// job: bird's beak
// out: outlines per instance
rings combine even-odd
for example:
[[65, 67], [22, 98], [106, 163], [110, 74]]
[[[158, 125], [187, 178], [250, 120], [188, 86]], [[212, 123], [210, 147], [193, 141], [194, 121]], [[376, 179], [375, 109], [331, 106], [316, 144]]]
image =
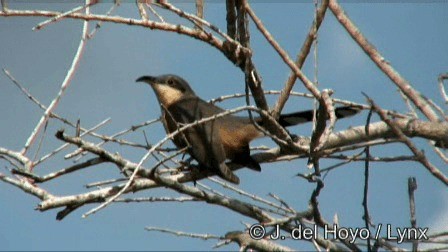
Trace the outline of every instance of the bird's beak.
[[156, 82], [157, 78], [152, 76], [143, 76], [139, 77], [136, 81], [137, 82], [145, 82], [149, 84], [154, 84]]

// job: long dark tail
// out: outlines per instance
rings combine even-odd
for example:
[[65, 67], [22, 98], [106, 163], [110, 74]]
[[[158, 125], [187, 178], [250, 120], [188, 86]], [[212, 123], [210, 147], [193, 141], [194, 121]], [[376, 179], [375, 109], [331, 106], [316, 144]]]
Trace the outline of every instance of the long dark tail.
[[[313, 110], [306, 110], [308, 111], [303, 111], [280, 115], [279, 122], [283, 127], [287, 127], [312, 121], [313, 119]], [[350, 106], [345, 106], [341, 107], [335, 108], [335, 114], [338, 119], [342, 118], [346, 118], [354, 115], [360, 112], [361, 110], [362, 109]]]

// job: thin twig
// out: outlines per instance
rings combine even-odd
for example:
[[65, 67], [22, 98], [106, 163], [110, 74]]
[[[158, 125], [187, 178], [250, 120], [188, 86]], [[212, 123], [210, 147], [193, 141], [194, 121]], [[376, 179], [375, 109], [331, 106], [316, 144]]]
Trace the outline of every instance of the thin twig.
[[402, 98], [405, 102], [405, 103], [407, 106], [410, 112], [412, 117], [416, 119], [419, 118], [417, 113], [415, 109], [412, 105], [408, 97], [400, 90], [398, 90], [399, 93]]
[[92, 183], [88, 184], [85, 185], [86, 188], [99, 187], [105, 185], [114, 184], [112, 183], [122, 182], [128, 180], [128, 178], [120, 178], [116, 179], [113, 179], [102, 181]]
[[39, 141], [37, 149], [32, 160], [33, 160], [33, 165], [34, 167], [34, 162], [37, 158], [37, 155], [38, 157], [40, 151], [46, 135], [47, 131], [48, 122], [47, 120], [44, 126], [44, 128]]
[[[116, 133], [110, 136], [102, 135], [94, 133], [96, 132], [91, 132], [91, 135], [99, 138], [103, 140], [95, 146], [99, 147], [103, 145], [108, 142], [112, 142], [117, 143], [121, 145], [126, 145], [140, 148], [149, 149], [148, 145], [143, 145], [135, 143], [120, 139], [117, 139], [117, 137], [121, 136], [130, 132], [132, 132], [138, 129], [139, 128], [150, 125], [159, 121], [161, 120], [159, 119], [154, 119], [142, 123], [137, 125], [134, 125], [129, 128]], [[75, 159], [75, 161], [77, 161], [83, 156], [87, 153], [81, 149], [78, 149], [73, 152], [69, 154], [68, 154], [63, 158], [69, 159], [81, 154], [82, 156]]]
[[273, 193], [269, 193], [268, 195], [273, 198], [280, 202], [283, 205], [292, 213], [296, 213], [296, 212], [293, 208], [292, 209], [286, 201], [280, 198], [280, 197]]
[[148, 16], [146, 12], [144, 2], [146, 2], [146, 0], [136, 0], [137, 7], [141, 18], [143, 19], [141, 20], [148, 20]]
[[208, 179], [218, 184], [239, 194], [247, 197], [253, 200], [267, 205], [283, 211], [286, 212], [294, 213], [295, 212], [290, 212], [290, 210], [278, 205], [274, 204], [274, 203], [257, 196], [257, 195], [252, 194], [244, 191], [244, 190], [237, 188], [227, 183], [214, 178], [210, 178]]
[[239, 200], [234, 198], [220, 196], [211, 192], [207, 193], [195, 187], [190, 186], [178, 182], [169, 177], [159, 176], [155, 173], [155, 177], [158, 182], [171, 189], [180, 193], [189, 195], [207, 202], [208, 203], [216, 205], [219, 205], [241, 214], [255, 219], [261, 222], [268, 222], [273, 220], [274, 218], [254, 205]]
[[[393, 162], [412, 161], [417, 161], [414, 155], [404, 155], [389, 157], [381, 157], [373, 156], [369, 155], [369, 157], [360, 157], [360, 155], [359, 154], [348, 156], [340, 154], [341, 155], [333, 155], [325, 156], [325, 158], [334, 159], [338, 159], [354, 161], [364, 161], [364, 163], [367, 159], [369, 162]], [[368, 145], [369, 147], [373, 145]], [[360, 153], [364, 153], [364, 151]]]
[[[56, 108], [65, 91], [69, 85], [74, 74], [80, 61], [83, 51], [85, 47], [86, 38], [88, 30], [88, 22], [87, 20], [83, 22], [82, 35], [78, 47], [77, 52], [76, 52], [71, 65], [61, 85], [61, 87], [57, 95], [50, 104], [43, 115], [33, 131], [27, 140], [23, 149], [20, 153], [25, 154], [30, 146], [32, 145], [36, 138], [41, 128], [47, 121], [51, 112]], [[90, 0], [86, 0], [85, 11], [86, 16], [90, 14], [90, 7], [91, 3]], [[64, 16], [69, 15], [74, 13], [64, 13], [63, 12]]]
[[[98, 21], [94, 28], [87, 36], [88, 39], [92, 39], [94, 36], [99, 30], [102, 26], [103, 21]], [[115, 9], [120, 5], [119, 1], [115, 1], [115, 2], [111, 7], [106, 13], [105, 15], [108, 16], [110, 16]]]
[[150, 231], [155, 231], [172, 234], [178, 236], [180, 236], [192, 238], [197, 238], [205, 240], [214, 239], [218, 240], [222, 239], [222, 237], [214, 235], [208, 234], [200, 234], [190, 233], [179, 231], [172, 230], [163, 228], [153, 227], [145, 227], [145, 230]]
[[[117, 16], [111, 16], [94, 14], [72, 13], [66, 16], [66, 18], [79, 19], [90, 21], [97, 21], [117, 23], [138, 26], [181, 34], [200, 40], [208, 44], [224, 53], [228, 59], [235, 63], [240, 62], [243, 55], [251, 53], [244, 47], [238, 47], [233, 56], [235, 56], [230, 58], [224, 45], [223, 41], [212, 35], [201, 30], [192, 29], [181, 25], [162, 22], [157, 22], [149, 20], [134, 19], [130, 18], [125, 18]], [[0, 11], [0, 16], [40, 16], [53, 17], [61, 14], [60, 12], [37, 10], [8, 10], [7, 12], [3, 11]]]
[[446, 163], [448, 163], [448, 158], [445, 154], [440, 148], [433, 146], [433, 149], [440, 158]]
[[200, 182], [195, 182], [197, 186], [202, 188], [207, 191], [211, 192], [225, 198], [227, 197], [226, 195], [206, 185]]
[[192, 197], [179, 197], [175, 198], [171, 197], [145, 197], [147, 198], [142, 197], [140, 198], [127, 198], [123, 199], [119, 198], [113, 202], [130, 203], [138, 202], [136, 203], [145, 202], [178, 202], [182, 203], [182, 202], [201, 201], [197, 199]]
[[[56, 149], [46, 155], [42, 157], [38, 160], [33, 163], [34, 167], [35, 166], [43, 162], [49, 158], [53, 156], [69, 146], [69, 145], [67, 142]], [[79, 137], [81, 137], [92, 132], [96, 130], [110, 121], [110, 118], [108, 118], [104, 120], [90, 129], [87, 130], [82, 133]]]
[[161, 6], [166, 9], [175, 13], [180, 17], [184, 18], [192, 22], [196, 27], [196, 29], [205, 32], [201, 25], [203, 25], [209, 28], [218, 34], [223, 38], [237, 47], [241, 47], [241, 45], [236, 41], [220, 30], [219, 28], [205, 20], [202, 17], [188, 13], [182, 10], [167, 2], [161, 2], [160, 5]]
[[122, 195], [130, 186], [137, 174], [139, 170], [142, 165], [151, 154], [152, 154], [156, 147], [153, 147], [143, 156], [135, 168], [128, 181], [127, 182], [120, 191], [108, 199], [108, 200], [97, 207], [92, 209], [83, 215], [82, 217], [85, 218], [92, 214], [93, 214], [104, 208], [114, 201], [116, 199]]
[[[43, 28], [48, 24], [56, 22], [65, 17], [73, 13], [86, 9], [86, 10], [92, 5], [96, 4], [97, 1], [93, 0], [90, 3], [90, 1], [85, 4], [86, 5], [80, 6], [79, 6], [68, 11], [60, 14], [50, 19], [40, 23], [36, 26], [31, 29], [33, 30], [39, 30]], [[88, 10], [86, 13], [88, 14]]]
[[96, 157], [79, 164], [76, 164], [67, 168], [65, 168], [59, 171], [48, 174], [42, 177], [41, 177], [29, 172], [20, 170], [14, 170], [12, 171], [13, 173], [32, 178], [36, 183], [42, 183], [61, 176], [70, 173], [77, 171], [81, 169], [100, 164], [106, 161], [100, 157]]
[[165, 23], [165, 21], [163, 17], [159, 14], [158, 13], [152, 6], [149, 2], [148, 4], [148, 1], [146, 1], [146, 5], [149, 9], [160, 21], [160, 22]]
[[[149, 125], [156, 122], [161, 119], [155, 119], [153, 120], [147, 121], [143, 123], [138, 125], [132, 126], [128, 129], [115, 134], [111, 137], [95, 133], [94, 130], [96, 130], [96, 126], [91, 129], [87, 129], [80, 127], [81, 131], [85, 132], [90, 135], [103, 139], [106, 143], [108, 141], [131, 146], [135, 147], [139, 147], [147, 149], [147, 147], [145, 146], [118, 139], [113, 138], [127, 133], [135, 130], [141, 127]], [[41, 109], [45, 112], [48, 108], [44, 105], [37, 99], [26, 89], [16, 80], [8, 70], [2, 69], [7, 76], [22, 92], [25, 95], [32, 101]], [[50, 117], [54, 118], [70, 126], [75, 128], [76, 126], [75, 124], [60, 116], [50, 111]], [[37, 163], [40, 163], [44, 160], [38, 160]], [[102, 126], [102, 123], [98, 124]]]

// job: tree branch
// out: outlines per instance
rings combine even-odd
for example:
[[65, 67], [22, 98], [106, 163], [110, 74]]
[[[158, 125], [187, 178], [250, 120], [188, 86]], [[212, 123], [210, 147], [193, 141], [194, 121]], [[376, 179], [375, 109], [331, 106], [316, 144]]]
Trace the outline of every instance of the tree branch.
[[337, 19], [350, 35], [371, 59], [389, 78], [419, 109], [430, 121], [438, 121], [438, 116], [431, 108], [430, 104], [424, 99], [420, 93], [413, 88], [411, 84], [394, 69], [391, 65], [367, 39], [345, 13], [341, 6], [338, 4], [337, 0], [330, 0], [329, 7]]

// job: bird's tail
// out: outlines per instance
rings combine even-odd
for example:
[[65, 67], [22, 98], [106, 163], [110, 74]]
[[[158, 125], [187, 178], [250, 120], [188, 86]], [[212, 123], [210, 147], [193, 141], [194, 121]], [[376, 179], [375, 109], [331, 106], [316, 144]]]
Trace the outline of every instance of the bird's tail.
[[225, 163], [226, 162], [224, 162], [220, 164], [218, 168], [219, 168], [219, 173], [218, 175], [222, 178], [230, 182], [235, 184], [239, 184], [240, 182], [240, 180]]
[[[280, 115], [279, 122], [283, 127], [287, 127], [296, 125], [312, 121], [313, 119], [313, 110], [306, 110], [308, 111], [303, 111]], [[352, 116], [360, 112], [361, 110], [362, 109], [356, 107], [350, 106], [341, 106], [343, 107], [339, 107], [335, 108], [335, 114], [338, 119]]]

